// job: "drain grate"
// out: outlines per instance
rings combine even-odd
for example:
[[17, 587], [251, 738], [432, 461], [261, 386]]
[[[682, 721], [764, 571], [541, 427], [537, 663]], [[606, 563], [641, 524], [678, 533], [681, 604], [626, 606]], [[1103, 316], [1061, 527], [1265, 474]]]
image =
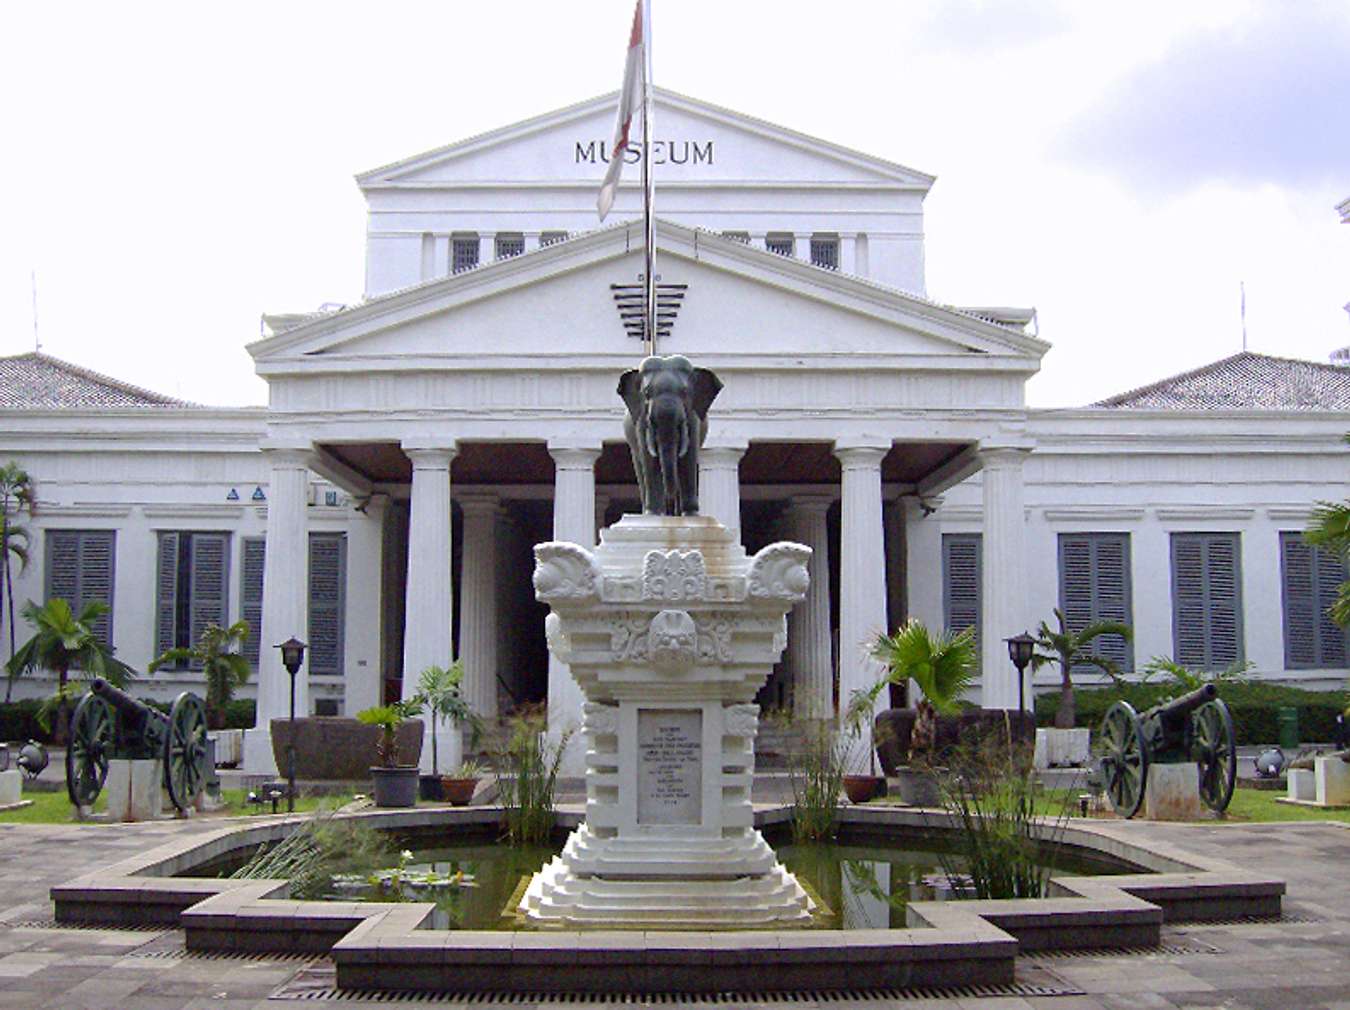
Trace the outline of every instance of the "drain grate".
[[315, 961], [317, 955], [310, 953], [288, 953], [221, 951], [191, 951], [185, 948], [185, 938], [182, 931], [176, 930], [161, 937], [156, 938], [126, 954], [127, 958], [184, 961], [215, 961], [272, 963], [283, 964], [304, 964]]
[[1306, 913], [1285, 911], [1277, 915], [1269, 916], [1252, 915], [1213, 919], [1195, 920], [1187, 923], [1186, 926], [1201, 927], [1264, 924], [1295, 924], [1318, 923], [1327, 921], [1320, 917]]
[[1083, 990], [1063, 984], [1023, 981], [1005, 985], [899, 988], [869, 988], [823, 991], [628, 994], [620, 993], [576, 993], [392, 992], [368, 990], [337, 990], [334, 967], [330, 962], [319, 962], [304, 969], [270, 995], [269, 1000], [359, 1002], [396, 1005], [447, 1006], [565, 1006], [583, 1004], [622, 1006], [671, 1006], [692, 1005], [742, 1008], [752, 1003], [759, 1007], [853, 1003], [872, 1001], [892, 1003], [924, 1000], [993, 997], [1041, 997], [1083, 995]]
[[0, 923], [0, 926], [8, 928], [50, 930], [105, 931], [151, 933], [165, 934], [173, 929], [161, 923], [116, 924], [93, 922], [58, 922], [52, 918], [20, 920]]
[[1155, 946], [1121, 947], [1111, 947], [1080, 949], [1031, 951], [1022, 956], [1030, 960], [1059, 960], [1063, 959], [1161, 955], [1170, 956], [1216, 954], [1224, 952], [1219, 948], [1196, 940], [1165, 940]]

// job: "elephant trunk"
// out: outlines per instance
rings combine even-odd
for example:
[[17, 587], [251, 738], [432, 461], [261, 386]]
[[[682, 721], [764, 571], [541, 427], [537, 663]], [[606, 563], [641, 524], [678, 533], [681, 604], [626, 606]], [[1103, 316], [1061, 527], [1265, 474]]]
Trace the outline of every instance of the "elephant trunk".
[[681, 511], [681, 495], [678, 461], [688, 448], [687, 429], [684, 416], [677, 403], [666, 401], [658, 401], [653, 404], [651, 416], [653, 436], [651, 448], [658, 457], [663, 493], [661, 497], [666, 515], [678, 515]]

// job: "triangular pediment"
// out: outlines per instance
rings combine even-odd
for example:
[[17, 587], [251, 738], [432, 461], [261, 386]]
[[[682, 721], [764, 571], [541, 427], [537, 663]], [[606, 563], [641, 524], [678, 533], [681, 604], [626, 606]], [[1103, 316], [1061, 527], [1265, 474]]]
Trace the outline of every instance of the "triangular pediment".
[[[652, 157], [655, 174], [662, 185], [774, 184], [853, 185], [928, 190], [934, 179], [924, 173], [663, 89], [656, 89]], [[363, 190], [541, 183], [595, 182], [605, 170], [612, 138], [617, 94], [609, 94], [361, 174], [357, 179]]]
[[[454, 358], [634, 357], [643, 347], [624, 330], [611, 285], [634, 284], [644, 267], [641, 226], [627, 223], [581, 236], [560, 244], [427, 283], [308, 321], [249, 346], [259, 365], [325, 357], [388, 363]], [[970, 368], [995, 356], [1036, 362], [1049, 346], [1041, 340], [956, 310], [681, 225], [657, 221], [657, 259], [660, 281], [689, 285], [672, 334], [659, 350], [702, 357], [725, 355], [818, 360], [822, 367], [854, 367], [851, 358], [923, 358], [926, 365], [946, 359]]]

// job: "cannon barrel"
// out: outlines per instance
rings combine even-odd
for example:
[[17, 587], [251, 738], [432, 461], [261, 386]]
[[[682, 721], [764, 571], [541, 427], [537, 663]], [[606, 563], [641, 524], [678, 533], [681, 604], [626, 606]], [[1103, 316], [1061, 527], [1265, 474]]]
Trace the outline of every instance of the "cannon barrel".
[[164, 718], [161, 713], [133, 698], [103, 678], [96, 678], [91, 685], [91, 691], [107, 702], [124, 715], [140, 719], [156, 716]]
[[1217, 687], [1212, 683], [1207, 683], [1196, 689], [1169, 701], [1163, 702], [1148, 710], [1141, 716], [1141, 720], [1146, 721], [1155, 718], [1159, 720], [1169, 729], [1178, 729], [1191, 714], [1201, 706], [1217, 697]]

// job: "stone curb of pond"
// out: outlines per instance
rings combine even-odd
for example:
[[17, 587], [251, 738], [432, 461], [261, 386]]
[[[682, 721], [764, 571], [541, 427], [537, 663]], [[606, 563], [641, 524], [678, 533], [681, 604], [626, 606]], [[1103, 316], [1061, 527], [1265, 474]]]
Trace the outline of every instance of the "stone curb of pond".
[[[1011, 983], [1018, 951], [1158, 945], [1162, 923], [1279, 915], [1285, 883], [1160, 841], [1143, 841], [1118, 822], [1071, 821], [1058, 832], [1060, 842], [1075, 852], [1122, 861], [1144, 872], [1121, 875], [1052, 878], [1047, 898], [1010, 901], [915, 902], [907, 906], [907, 928], [833, 931], [623, 932], [595, 931], [496, 932], [428, 929], [432, 903], [382, 904], [291, 900], [284, 881], [175, 877], [192, 868], [281, 839], [303, 818], [280, 818], [176, 840], [51, 889], [57, 922], [161, 923], [183, 927], [189, 950], [329, 954], [336, 964], [338, 988], [387, 991], [598, 992], [720, 992]], [[340, 815], [370, 820], [383, 829], [486, 827], [501, 821], [500, 807], [371, 811]], [[956, 829], [956, 819], [945, 811], [845, 806], [841, 822], [857, 830], [909, 829], [938, 834]], [[756, 808], [759, 826], [788, 820], [788, 808]], [[561, 827], [581, 822], [580, 807], [559, 811]]]

